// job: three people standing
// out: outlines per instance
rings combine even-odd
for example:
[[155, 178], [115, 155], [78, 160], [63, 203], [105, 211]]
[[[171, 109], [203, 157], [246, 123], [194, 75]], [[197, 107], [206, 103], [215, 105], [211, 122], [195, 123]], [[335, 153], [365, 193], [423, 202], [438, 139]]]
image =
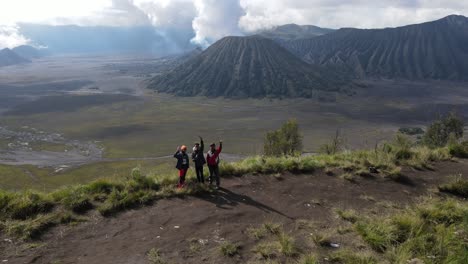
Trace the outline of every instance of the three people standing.
[[[217, 149], [215, 143], [210, 144], [210, 150], [208, 151], [205, 160], [204, 151], [204, 142], [202, 137], [198, 137], [200, 138], [200, 143], [195, 143], [193, 149], [191, 156], [192, 160], [195, 165], [195, 169], [198, 183], [204, 183], [205, 181], [203, 173], [203, 168], [206, 163], [208, 166], [210, 175], [208, 181], [209, 179], [210, 186], [215, 180], [216, 184], [216, 189], [220, 187], [219, 166], [219, 156], [222, 150], [222, 141], [219, 142], [219, 146]], [[189, 158], [186, 152], [188, 148], [184, 145], [177, 148], [177, 152], [173, 156], [177, 159], [177, 163], [176, 167], [179, 171], [179, 181], [177, 187], [182, 189], [185, 185], [185, 179], [187, 172], [189, 168]]]

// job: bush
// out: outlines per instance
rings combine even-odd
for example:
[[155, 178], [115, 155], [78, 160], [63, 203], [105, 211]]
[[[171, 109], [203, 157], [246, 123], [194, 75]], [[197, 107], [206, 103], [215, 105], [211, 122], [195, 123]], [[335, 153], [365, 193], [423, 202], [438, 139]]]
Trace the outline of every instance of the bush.
[[[10, 197], [7, 205], [4, 209], [5, 215], [12, 218], [12, 219], [25, 220], [38, 214], [44, 213], [48, 213], [53, 208], [54, 204], [47, 198], [43, 195], [29, 191], [22, 194], [16, 194]], [[2, 198], [4, 199], [3, 203], [5, 204], [6, 198]]]
[[419, 135], [424, 134], [424, 130], [422, 128], [418, 127], [403, 127], [399, 128], [398, 132], [402, 134], [414, 136], [412, 135]]
[[463, 179], [460, 176], [450, 183], [444, 184], [438, 187], [441, 192], [445, 192], [453, 194], [464, 198], [468, 198], [468, 181]]
[[402, 213], [397, 214], [388, 217], [370, 218], [364, 221], [359, 221], [355, 226], [357, 231], [362, 237], [374, 250], [384, 253], [390, 263], [406, 263], [415, 258], [419, 259], [424, 263], [465, 263], [468, 258], [466, 240], [466, 229], [468, 217], [468, 205], [451, 199], [446, 200], [432, 199], [428, 199], [418, 204], [408, 208]]
[[340, 250], [330, 255], [330, 260], [332, 263], [353, 264], [376, 264], [378, 263], [376, 259], [370, 254], [365, 252], [355, 252], [348, 250]]
[[291, 119], [282, 126], [279, 130], [268, 132], [265, 137], [264, 144], [264, 154], [268, 156], [295, 155], [302, 153], [302, 136], [300, 133], [298, 124], [296, 120]]
[[450, 155], [460, 158], [468, 158], [468, 141], [463, 141], [465, 142], [457, 142], [449, 143], [448, 147]]
[[330, 142], [325, 144], [321, 145], [319, 149], [319, 153], [327, 154], [328, 155], [332, 155], [337, 153], [342, 150], [344, 142], [344, 139], [341, 137], [339, 129], [338, 131], [337, 129], [335, 135], [333, 138]]
[[162, 257], [160, 252], [158, 249], [152, 248], [147, 254], [148, 261], [152, 264], [166, 264], [166, 262]]
[[93, 208], [93, 206], [91, 202], [88, 194], [86, 190], [83, 186], [78, 186], [74, 187], [69, 187], [55, 192], [51, 194], [55, 201], [60, 203], [67, 209], [71, 210], [76, 213], [83, 213]]
[[229, 257], [231, 257], [237, 254], [238, 254], [239, 248], [240, 248], [239, 245], [232, 243], [228, 241], [224, 241], [220, 246], [220, 250], [223, 255]]
[[118, 189], [114, 189], [109, 195], [107, 200], [99, 207], [98, 206], [98, 211], [104, 216], [109, 216], [123, 210], [151, 203], [155, 197], [155, 193], [151, 192], [143, 191], [136, 191], [130, 192], [127, 190], [119, 191]]
[[296, 256], [299, 252], [295, 242], [293, 238], [290, 236], [284, 233], [280, 233], [279, 235], [278, 233], [278, 240], [280, 247], [280, 251], [284, 256], [291, 257]]
[[445, 146], [448, 142], [450, 135], [452, 135], [457, 139], [463, 138], [464, 121], [454, 113], [450, 113], [450, 114], [435, 121], [428, 127], [426, 132], [423, 137], [423, 142], [427, 145], [431, 147], [441, 147]]

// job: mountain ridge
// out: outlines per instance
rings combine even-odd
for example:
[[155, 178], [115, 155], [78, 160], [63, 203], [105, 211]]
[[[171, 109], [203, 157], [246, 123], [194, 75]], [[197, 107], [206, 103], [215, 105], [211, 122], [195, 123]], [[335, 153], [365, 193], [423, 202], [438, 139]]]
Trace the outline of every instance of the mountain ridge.
[[30, 62], [31, 61], [27, 59], [22, 57], [16, 53], [11, 49], [7, 48], [3, 48], [5, 49], [0, 50], [0, 67], [4, 66], [8, 66], [17, 64], [26, 63]]
[[431, 79], [468, 80], [468, 17], [452, 15], [434, 21], [394, 28], [370, 29], [343, 28], [331, 33], [313, 38], [294, 40], [279, 43], [284, 47], [303, 60], [314, 65], [332, 65], [346, 68], [360, 77], [380, 77], [414, 79]]
[[322, 69], [308, 64], [297, 58], [272, 40], [261, 36], [256, 35], [245, 37], [226, 37], [218, 41], [198, 55], [179, 66], [169, 73], [161, 76], [157, 76], [150, 81], [149, 87], [160, 91], [185, 96], [201, 95], [206, 96], [243, 97], [314, 97], [318, 91], [337, 91], [347, 83], [344, 78]]

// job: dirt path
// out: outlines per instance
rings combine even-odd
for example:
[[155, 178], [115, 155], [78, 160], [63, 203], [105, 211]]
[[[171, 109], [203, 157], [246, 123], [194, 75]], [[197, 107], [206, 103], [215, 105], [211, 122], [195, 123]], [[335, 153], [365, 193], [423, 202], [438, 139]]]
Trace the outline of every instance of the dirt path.
[[[338, 221], [335, 212], [335, 208], [366, 210], [377, 207], [380, 202], [391, 202], [401, 206], [427, 193], [438, 184], [449, 180], [449, 175], [459, 174], [468, 175], [468, 163], [464, 161], [439, 163], [435, 171], [422, 171], [404, 170], [404, 174], [411, 180], [400, 183], [378, 177], [374, 178], [358, 178], [355, 184], [334, 175], [330, 176], [320, 172], [310, 175], [255, 176], [223, 179], [223, 188], [213, 194], [204, 194], [197, 197], [177, 198], [157, 201], [153, 206], [124, 212], [113, 218], [103, 218], [94, 214], [90, 221], [75, 227], [59, 227], [42, 238], [43, 245], [34, 249], [26, 249], [19, 243], [0, 242], [0, 249], [6, 253], [0, 258], [12, 263], [147, 263], [146, 253], [153, 248], [159, 249], [163, 257], [170, 263], [248, 263], [259, 259], [252, 251], [257, 242], [248, 237], [245, 231], [250, 227], [255, 227], [267, 222], [281, 223], [288, 232], [296, 232], [298, 220], [307, 219], [324, 226], [332, 225]], [[226, 240], [241, 243], [240, 255], [233, 258], [223, 257], [219, 251], [219, 243]], [[342, 246], [351, 246], [350, 242], [345, 239], [340, 241]], [[301, 243], [307, 248], [306, 243]]]

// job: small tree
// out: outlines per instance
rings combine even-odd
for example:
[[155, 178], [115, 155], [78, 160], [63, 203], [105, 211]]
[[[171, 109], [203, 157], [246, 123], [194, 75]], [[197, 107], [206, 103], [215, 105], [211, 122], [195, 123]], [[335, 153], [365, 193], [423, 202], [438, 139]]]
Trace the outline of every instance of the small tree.
[[297, 121], [294, 119], [292, 119], [283, 124], [281, 128], [277, 130], [268, 132], [265, 136], [264, 145], [264, 154], [268, 156], [294, 155], [296, 155], [302, 151], [302, 138]]
[[345, 141], [344, 140], [341, 136], [340, 134], [340, 130], [338, 128], [335, 133], [335, 135], [329, 143], [326, 143], [320, 146], [319, 151], [321, 153], [327, 154], [328, 155], [332, 155], [338, 153], [343, 147]]
[[423, 143], [431, 147], [440, 147], [445, 146], [448, 142], [451, 135], [457, 139], [457, 140], [463, 137], [464, 123], [462, 119], [452, 112], [448, 115], [435, 121], [428, 127], [426, 132], [423, 137]]

